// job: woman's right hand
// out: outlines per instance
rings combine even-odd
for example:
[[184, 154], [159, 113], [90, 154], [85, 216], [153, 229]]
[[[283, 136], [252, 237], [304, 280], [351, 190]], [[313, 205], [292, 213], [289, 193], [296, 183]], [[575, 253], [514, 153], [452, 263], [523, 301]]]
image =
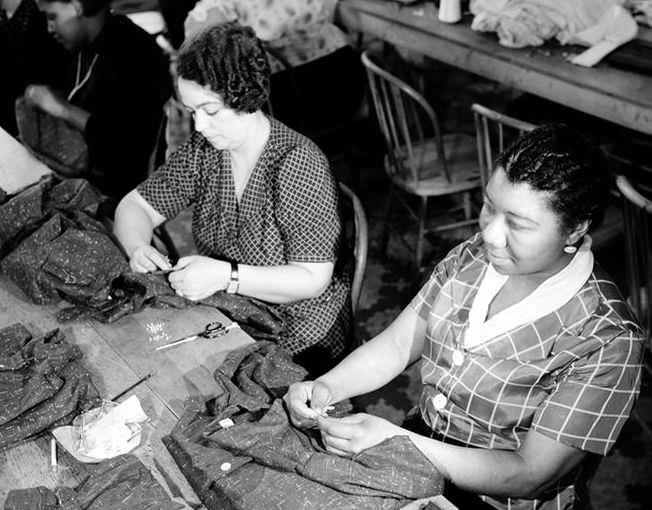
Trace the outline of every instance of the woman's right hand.
[[138, 247], [131, 252], [129, 261], [130, 267], [134, 272], [145, 273], [159, 270], [168, 270], [172, 268], [172, 265], [167, 257], [150, 245], [144, 245]]
[[304, 381], [292, 384], [283, 398], [289, 413], [292, 423], [296, 426], [302, 428], [313, 428], [317, 427], [317, 417], [324, 416], [329, 407], [333, 402], [333, 397], [330, 388], [324, 383], [320, 381]]

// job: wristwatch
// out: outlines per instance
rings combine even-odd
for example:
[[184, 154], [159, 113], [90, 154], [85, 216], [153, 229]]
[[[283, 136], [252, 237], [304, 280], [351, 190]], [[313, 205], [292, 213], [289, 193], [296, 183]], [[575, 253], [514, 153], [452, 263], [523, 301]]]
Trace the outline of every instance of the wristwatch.
[[226, 293], [233, 294], [237, 293], [239, 286], [239, 276], [238, 265], [235, 261], [231, 261], [231, 271], [230, 278], [227, 285], [226, 289]]

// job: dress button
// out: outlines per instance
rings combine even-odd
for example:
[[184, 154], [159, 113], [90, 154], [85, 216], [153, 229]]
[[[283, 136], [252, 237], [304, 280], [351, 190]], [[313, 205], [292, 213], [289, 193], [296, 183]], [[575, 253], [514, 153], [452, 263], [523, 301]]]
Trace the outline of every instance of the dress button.
[[463, 364], [464, 360], [464, 355], [461, 351], [457, 350], [455, 350], [452, 355], [452, 361], [455, 366], [460, 366]]
[[433, 397], [432, 402], [435, 409], [439, 410], [443, 409], [446, 405], [447, 404], [447, 400], [446, 396], [440, 393]]
[[223, 471], [229, 471], [231, 468], [231, 463], [227, 462], [225, 462], [221, 464], [220, 469]]

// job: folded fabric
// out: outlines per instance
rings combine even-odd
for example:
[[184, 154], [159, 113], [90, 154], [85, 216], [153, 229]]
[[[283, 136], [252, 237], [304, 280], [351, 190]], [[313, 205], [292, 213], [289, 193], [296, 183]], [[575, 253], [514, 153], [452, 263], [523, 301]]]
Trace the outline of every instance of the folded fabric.
[[474, 16], [471, 27], [475, 31], [497, 32], [500, 45], [516, 48], [541, 45], [548, 39], [555, 38], [562, 44], [567, 44], [573, 35], [597, 23], [600, 18], [611, 6], [622, 4], [624, 0], [499, 0], [471, 0], [470, 9]]
[[16, 117], [20, 139], [33, 153], [49, 167], [65, 177], [79, 177], [88, 173], [89, 165], [88, 147], [83, 132], [61, 119], [55, 117], [28, 103], [22, 97], [17, 100], [15, 105]]
[[271, 342], [259, 342], [233, 351], [215, 373], [219, 396], [207, 402], [204, 408], [190, 405], [169, 436], [164, 437], [164, 443], [207, 508], [249, 509], [254, 508], [279, 509], [311, 508], [364, 509], [398, 509], [412, 499], [441, 494], [443, 487], [443, 477], [406, 436], [396, 436], [349, 458], [329, 454], [321, 445], [318, 432], [295, 428], [289, 420], [281, 398], [290, 384], [305, 377], [305, 370], [294, 364], [288, 354]]
[[200, 304], [217, 308], [252, 336], [258, 339], [278, 339], [284, 327], [283, 317], [271, 306], [256, 299], [220, 291], [200, 301], [191, 301], [177, 295], [168, 282], [166, 274], [123, 272], [111, 282], [111, 290], [104, 300], [86, 301], [75, 299], [76, 305], [61, 310], [57, 317], [59, 321], [64, 322], [86, 317], [90, 317], [103, 322], [110, 323], [126, 315], [140, 311], [146, 306], [161, 308], [169, 307], [184, 308]]
[[104, 225], [81, 211], [75, 211], [65, 215], [56, 213], [34, 233], [28, 237], [14, 250], [0, 262], [0, 270], [22, 289], [35, 303], [44, 304], [57, 302], [62, 298], [82, 301], [86, 303], [104, 302], [108, 299], [112, 280], [128, 269], [126, 258], [111, 237]]
[[8, 493], [3, 510], [179, 510], [185, 506], [171, 500], [165, 491], [148, 470], [137, 458], [131, 455], [124, 455], [103, 462], [90, 469], [91, 475], [75, 489], [67, 487], [58, 487], [53, 490], [43, 487], [13, 490]]
[[56, 330], [34, 338], [25, 327], [18, 323], [0, 330], [0, 450], [32, 436], [51, 427], [70, 423], [76, 415], [95, 406], [99, 401], [99, 394], [92, 382], [90, 375], [80, 362], [82, 355], [78, 347], [68, 343], [60, 331]]

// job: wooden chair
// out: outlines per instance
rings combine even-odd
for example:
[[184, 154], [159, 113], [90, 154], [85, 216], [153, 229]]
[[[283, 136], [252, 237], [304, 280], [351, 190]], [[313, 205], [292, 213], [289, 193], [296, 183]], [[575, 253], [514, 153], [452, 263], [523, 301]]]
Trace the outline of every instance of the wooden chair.
[[616, 184], [622, 198], [622, 206], [625, 242], [625, 267], [629, 297], [628, 301], [634, 310], [646, 335], [648, 349], [652, 347], [652, 234], [651, 230], [652, 202], [652, 190], [648, 189], [648, 198], [641, 193], [642, 189], [636, 189], [625, 176], [617, 175]]
[[341, 194], [347, 201], [345, 205], [345, 219], [351, 218], [352, 221], [345, 222], [345, 227], [347, 235], [347, 239], [352, 249], [355, 261], [354, 268], [351, 295], [353, 317], [357, 313], [362, 286], [366, 269], [368, 252], [368, 228], [366, 216], [362, 203], [355, 193], [347, 186], [343, 183], [339, 183]]
[[[396, 197], [418, 225], [414, 263], [418, 272], [422, 262], [425, 234], [474, 224], [478, 221], [472, 214], [471, 192], [480, 188], [481, 182], [477, 161], [475, 139], [471, 136], [460, 133], [450, 133], [442, 134], [436, 112], [420, 93], [403, 81], [378, 65], [378, 57], [367, 50], [362, 53], [361, 58], [366, 70], [368, 82], [378, 122], [386, 147], [384, 166], [391, 183], [387, 203], [383, 239], [383, 251], [387, 249], [393, 201]], [[459, 202], [441, 214], [447, 216], [463, 209], [464, 219], [428, 224], [428, 207], [430, 198], [455, 196], [463, 198], [463, 206], [459, 208]], [[418, 206], [411, 203], [416, 199]]]
[[478, 158], [483, 188], [485, 187], [492, 173], [495, 159], [509, 144], [521, 135], [534, 129], [535, 125], [500, 113], [477, 103], [472, 105], [471, 109], [473, 113], [475, 123]]

